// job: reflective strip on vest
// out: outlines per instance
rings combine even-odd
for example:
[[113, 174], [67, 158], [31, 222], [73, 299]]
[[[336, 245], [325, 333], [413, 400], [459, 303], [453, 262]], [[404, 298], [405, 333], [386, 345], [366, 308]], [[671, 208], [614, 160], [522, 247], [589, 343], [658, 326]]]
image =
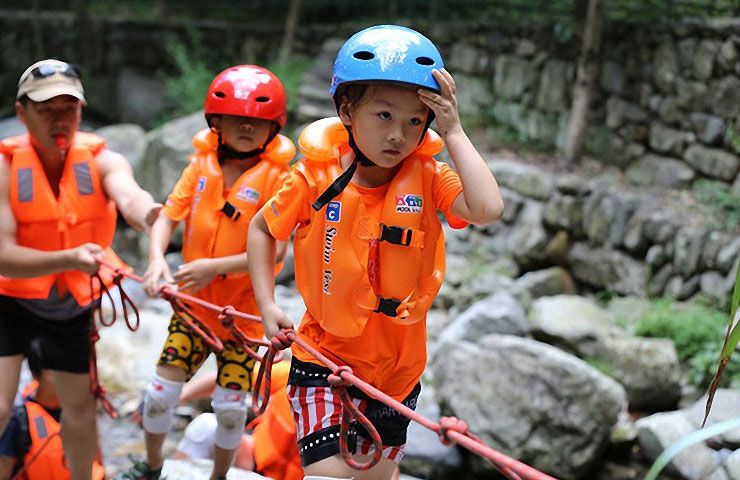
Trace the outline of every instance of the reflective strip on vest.
[[90, 195], [94, 193], [90, 169], [88, 164], [84, 162], [74, 163], [73, 166], [78, 192], [81, 195]]
[[18, 199], [19, 202], [33, 202], [33, 173], [32, 168], [23, 168], [17, 170], [17, 177]]
[[48, 437], [48, 433], [44, 419], [42, 416], [36, 416], [33, 420], [37, 430], [37, 434], [39, 439], [43, 439]]

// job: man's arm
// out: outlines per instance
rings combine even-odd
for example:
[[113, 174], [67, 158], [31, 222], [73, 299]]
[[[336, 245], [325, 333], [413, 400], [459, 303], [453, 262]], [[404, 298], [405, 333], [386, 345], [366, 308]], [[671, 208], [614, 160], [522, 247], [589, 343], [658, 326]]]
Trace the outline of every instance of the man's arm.
[[161, 208], [161, 204], [155, 203], [151, 195], [140, 187], [135, 181], [132, 169], [127, 160], [121, 154], [105, 149], [96, 154], [95, 159], [105, 192], [115, 203], [127, 222], [136, 229], [148, 233]]
[[0, 155], [0, 275], [11, 277], [22, 278], [34, 277], [66, 270], [79, 270], [91, 274], [97, 272], [99, 267], [96, 257], [101, 256], [103, 251], [100, 246], [89, 243], [70, 249], [54, 251], [43, 251], [17, 245], [16, 235], [17, 223], [10, 205], [10, 165], [6, 158]]

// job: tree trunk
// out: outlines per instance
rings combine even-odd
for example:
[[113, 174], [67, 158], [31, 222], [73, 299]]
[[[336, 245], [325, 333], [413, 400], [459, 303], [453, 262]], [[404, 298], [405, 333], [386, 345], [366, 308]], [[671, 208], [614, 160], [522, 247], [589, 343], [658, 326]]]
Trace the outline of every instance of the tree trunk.
[[292, 54], [295, 32], [301, 4], [301, 0], [290, 0], [290, 2], [280, 49], [279, 54], [279, 62], [286, 65]]
[[564, 148], [565, 160], [569, 163], [576, 161], [581, 154], [589, 109], [592, 89], [597, 74], [605, 5], [605, 0], [589, 0], [588, 11], [583, 36], [581, 52], [579, 58], [569, 123], [566, 135]]
[[41, 35], [40, 16], [39, 4], [38, 0], [32, 0], [31, 4], [33, 13], [31, 22], [34, 42], [34, 51], [36, 59], [39, 60], [45, 58], [46, 56], [44, 52], [43, 44]]

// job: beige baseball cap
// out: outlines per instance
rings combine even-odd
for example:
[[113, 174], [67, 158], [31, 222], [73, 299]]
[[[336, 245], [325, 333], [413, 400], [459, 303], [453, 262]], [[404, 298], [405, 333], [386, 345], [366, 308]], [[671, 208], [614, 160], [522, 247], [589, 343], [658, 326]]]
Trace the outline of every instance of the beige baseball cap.
[[79, 69], [74, 65], [54, 59], [46, 59], [35, 63], [28, 67], [21, 76], [18, 83], [17, 99], [25, 95], [33, 101], [42, 102], [59, 95], [70, 95], [85, 103], [84, 92], [80, 77]]

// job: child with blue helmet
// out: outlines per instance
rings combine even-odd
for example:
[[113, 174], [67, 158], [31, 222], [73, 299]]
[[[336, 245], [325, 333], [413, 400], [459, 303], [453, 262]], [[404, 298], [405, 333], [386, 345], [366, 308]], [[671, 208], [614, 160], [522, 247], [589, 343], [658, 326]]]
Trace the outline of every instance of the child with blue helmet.
[[[454, 229], [470, 224], [491, 224], [502, 216], [503, 204], [497, 182], [460, 125], [454, 81], [434, 44], [420, 33], [404, 27], [387, 25], [372, 27], [356, 33], [342, 46], [335, 61], [331, 89], [339, 117], [323, 119], [308, 126], [298, 138], [303, 156], [280, 191], [254, 217], [249, 228], [248, 249], [266, 253], [247, 259], [266, 336], [271, 337], [281, 328], [292, 328], [292, 322], [274, 301], [272, 268], [276, 241], [288, 239], [297, 225], [294, 247], [296, 283], [307, 309], [297, 333], [299, 337], [335, 363], [349, 366], [355, 375], [413, 409], [420, 390], [419, 381], [426, 363], [426, 315], [444, 277], [444, 239], [437, 213], [440, 209]], [[346, 465], [339, 454], [340, 400], [332, 393], [326, 377], [331, 372], [298, 345], [294, 345], [288, 392], [296, 421], [298, 444], [305, 473], [320, 478], [391, 479], [406, 441], [407, 419], [352, 386], [348, 390], [357, 406], [375, 426], [383, 443], [383, 459], [370, 470], [357, 471]], [[364, 429], [356, 428], [347, 445], [360, 462], [368, 459], [374, 447]], [[433, 159], [445, 143], [455, 169]], [[436, 118], [439, 135], [427, 127]]]

